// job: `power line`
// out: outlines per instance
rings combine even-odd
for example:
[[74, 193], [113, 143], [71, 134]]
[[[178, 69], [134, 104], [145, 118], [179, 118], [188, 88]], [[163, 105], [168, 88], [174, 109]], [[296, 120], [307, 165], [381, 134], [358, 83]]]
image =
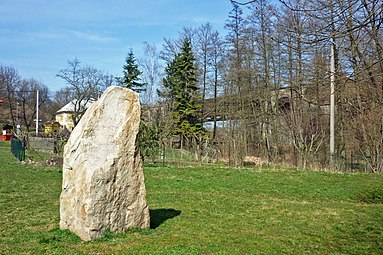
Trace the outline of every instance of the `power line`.
[[3, 91], [10, 93], [30, 93], [35, 92], [39, 89], [33, 90], [14, 90], [0, 89], [0, 91], [5, 92]]
[[239, 5], [246, 5], [257, 1], [258, 0], [254, 0], [243, 3], [237, 2], [239, 1], [230, 0], [231, 2]]

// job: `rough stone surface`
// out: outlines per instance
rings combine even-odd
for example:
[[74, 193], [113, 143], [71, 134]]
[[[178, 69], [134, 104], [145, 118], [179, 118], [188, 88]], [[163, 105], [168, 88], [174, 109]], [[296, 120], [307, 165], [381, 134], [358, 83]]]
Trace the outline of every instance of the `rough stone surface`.
[[60, 199], [60, 229], [68, 229], [78, 235], [81, 239], [86, 241], [94, 239], [102, 235], [105, 230], [113, 232], [123, 232], [130, 228], [146, 228], [150, 227], [149, 209], [146, 203], [146, 193], [141, 159], [135, 143], [139, 128], [140, 118], [140, 106], [138, 94], [128, 89], [120, 87], [110, 87], [104, 93], [86, 112], [71, 134], [64, 150], [62, 191]]

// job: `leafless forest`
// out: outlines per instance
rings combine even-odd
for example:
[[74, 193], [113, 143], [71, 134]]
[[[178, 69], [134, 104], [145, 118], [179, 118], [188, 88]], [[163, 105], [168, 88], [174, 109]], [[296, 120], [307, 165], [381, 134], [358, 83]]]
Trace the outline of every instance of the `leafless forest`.
[[[320, 1], [302, 0], [280, 1], [276, 5], [264, 0], [258, 0], [247, 3], [232, 2], [234, 7], [229, 14], [225, 27], [228, 34], [221, 36], [208, 24], [195, 29], [187, 28], [180, 32], [180, 37], [191, 37], [199, 72], [200, 95], [204, 103], [203, 118], [210, 121], [210, 144], [219, 156], [227, 160], [234, 165], [241, 165], [245, 156], [255, 156], [268, 163], [286, 163], [300, 167], [335, 168], [339, 170], [354, 169], [376, 172], [383, 172], [383, 28], [383, 1], [332, 0]], [[334, 95], [335, 122], [334, 139], [334, 154], [330, 153], [330, 95]], [[177, 50], [180, 40], [167, 39], [160, 56], [165, 59]], [[332, 54], [334, 61], [334, 72], [330, 70]], [[333, 73], [334, 93], [330, 88]]]

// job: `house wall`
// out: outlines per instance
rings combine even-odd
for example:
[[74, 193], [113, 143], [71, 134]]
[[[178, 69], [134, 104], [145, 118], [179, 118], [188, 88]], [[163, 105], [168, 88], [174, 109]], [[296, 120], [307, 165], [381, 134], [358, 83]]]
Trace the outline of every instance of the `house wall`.
[[63, 112], [65, 113], [60, 113], [56, 114], [55, 119], [58, 123], [59, 122], [62, 127], [66, 127], [70, 132], [74, 128], [74, 124], [72, 119], [72, 115], [71, 113], [67, 113]]

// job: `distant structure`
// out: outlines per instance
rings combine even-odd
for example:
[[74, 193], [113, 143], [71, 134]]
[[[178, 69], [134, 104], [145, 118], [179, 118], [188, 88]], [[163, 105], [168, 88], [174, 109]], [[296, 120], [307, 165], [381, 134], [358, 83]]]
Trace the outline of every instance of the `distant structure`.
[[2, 127], [2, 135], [1, 139], [2, 141], [6, 141], [11, 140], [12, 136], [12, 134], [13, 126], [11, 125], [7, 124]]
[[[65, 127], [68, 131], [72, 131], [74, 127], [74, 123], [73, 120], [75, 112], [75, 106], [77, 101], [78, 103], [78, 100], [72, 100], [56, 112], [55, 119], [56, 122], [60, 123], [61, 127]], [[91, 100], [84, 103], [81, 106], [81, 108], [85, 109], [85, 110], [89, 108], [90, 106], [95, 100]]]
[[48, 136], [52, 136], [57, 134], [59, 132], [60, 126], [61, 126], [59, 122], [55, 121], [57, 122], [48, 121], [43, 125], [44, 129], [44, 134]]

